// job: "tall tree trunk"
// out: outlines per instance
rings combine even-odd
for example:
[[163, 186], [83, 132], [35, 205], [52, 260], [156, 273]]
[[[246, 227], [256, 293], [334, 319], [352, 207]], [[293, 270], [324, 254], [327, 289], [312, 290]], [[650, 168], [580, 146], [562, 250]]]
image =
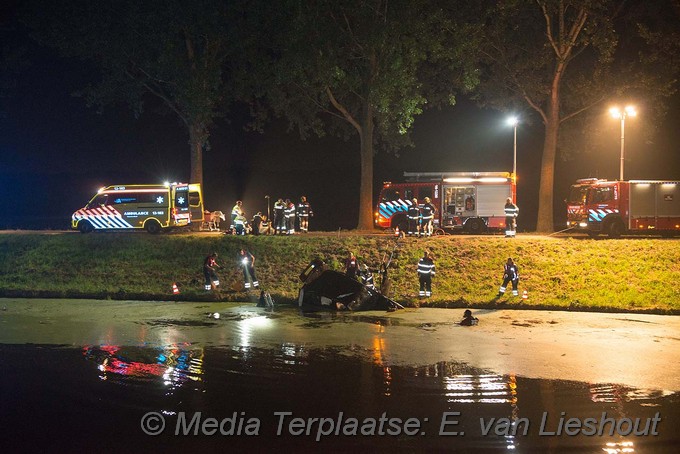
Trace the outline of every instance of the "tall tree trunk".
[[362, 122], [360, 134], [361, 148], [361, 180], [360, 185], [359, 216], [357, 229], [362, 230], [370, 230], [374, 228], [373, 223], [373, 143], [374, 125], [373, 120], [372, 107], [367, 104], [364, 108], [364, 114], [362, 118]]
[[193, 123], [195, 124], [190, 124], [189, 129], [190, 138], [189, 142], [191, 151], [190, 170], [190, 183], [199, 183], [203, 190], [203, 149], [207, 139], [206, 129], [204, 125], [200, 123]]
[[541, 167], [541, 176], [540, 180], [537, 231], [543, 233], [550, 233], [554, 231], [553, 214], [554, 175], [560, 118], [559, 111], [560, 106], [559, 101], [559, 80], [554, 83], [545, 123], [545, 136]]

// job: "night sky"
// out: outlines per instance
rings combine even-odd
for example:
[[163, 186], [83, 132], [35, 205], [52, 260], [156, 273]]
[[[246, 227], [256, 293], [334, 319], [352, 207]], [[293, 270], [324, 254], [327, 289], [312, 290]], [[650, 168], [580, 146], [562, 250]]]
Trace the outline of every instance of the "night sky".
[[[36, 46], [20, 33], [12, 34], [12, 39], [3, 39], [3, 45], [24, 45], [30, 56], [29, 65], [20, 72], [10, 96], [0, 101], [0, 228], [68, 228], [71, 213], [85, 204], [98, 188], [105, 185], [188, 180], [189, 172], [188, 134], [176, 116], [159, 114], [151, 103], [139, 120], [126, 108], [109, 108], [101, 114], [70, 94], [97, 78], [97, 71], [82, 62], [60, 58], [54, 51]], [[242, 199], [248, 216], [267, 209], [265, 195], [270, 195], [273, 203], [278, 197], [296, 199], [305, 194], [316, 213], [310, 224], [310, 230], [350, 229], [356, 226], [358, 211], [359, 157], [358, 137], [348, 142], [330, 137], [301, 141], [295, 132], [288, 133], [285, 121], [268, 124], [264, 134], [244, 132], [245, 109], [236, 107], [212, 129], [211, 150], [204, 157], [204, 194], [207, 209], [229, 211], [237, 199]], [[415, 148], [402, 151], [398, 157], [380, 152], [375, 158], [374, 184], [376, 200], [383, 181], [401, 181], [403, 171], [512, 171], [512, 128], [504, 123], [509, 114], [479, 108], [463, 97], [455, 107], [429, 111], [417, 118], [413, 131]], [[633, 119], [626, 122], [626, 179], [680, 179], [680, 95], [671, 99], [671, 109], [652, 142], [641, 139]], [[539, 119], [528, 110], [519, 113], [522, 119], [518, 129], [518, 203], [521, 209], [520, 230], [534, 229], [536, 220], [538, 181], [543, 135]], [[604, 105], [602, 119], [610, 124], [611, 140], [599, 153], [583, 154], [570, 161], [558, 160], [555, 190], [556, 223], [564, 220], [563, 200], [573, 179], [594, 176], [614, 179], [618, 177], [620, 141], [618, 121], [609, 118]]]

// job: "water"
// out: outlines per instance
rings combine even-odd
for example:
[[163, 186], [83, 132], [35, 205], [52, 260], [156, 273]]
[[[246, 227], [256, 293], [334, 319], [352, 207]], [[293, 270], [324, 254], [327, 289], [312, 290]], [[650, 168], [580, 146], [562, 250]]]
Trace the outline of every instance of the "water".
[[[76, 313], [92, 302], [13, 302], [0, 316], [0, 423], [2, 452], [238, 452], [242, 450], [405, 452], [456, 450], [463, 452], [676, 452], [680, 419], [679, 392], [606, 383], [534, 378], [508, 372], [474, 367], [463, 361], [393, 361], [391, 339], [384, 330], [406, 330], [417, 343], [416, 332], [429, 337], [438, 323], [412, 323], [407, 317], [392, 319], [377, 313], [355, 316], [320, 314], [306, 318], [292, 311], [274, 314], [221, 306], [220, 320], [206, 317], [216, 306], [196, 305], [180, 307], [171, 305], [102, 302], [101, 310], [89, 309], [89, 324], [63, 313], [68, 306]], [[594, 436], [569, 434], [559, 423], [571, 418], [571, 427], [589, 417], [595, 432], [602, 417], [614, 420], [603, 425], [605, 434], [618, 422], [618, 432], [630, 431], [638, 418], [638, 430], [659, 433], [639, 436]], [[345, 342], [326, 342], [337, 330], [352, 334]], [[144, 432], [158, 429], [161, 418], [166, 426], [160, 435], [151, 436]], [[148, 311], [163, 312], [153, 318]], [[59, 322], [65, 316], [72, 322]]]

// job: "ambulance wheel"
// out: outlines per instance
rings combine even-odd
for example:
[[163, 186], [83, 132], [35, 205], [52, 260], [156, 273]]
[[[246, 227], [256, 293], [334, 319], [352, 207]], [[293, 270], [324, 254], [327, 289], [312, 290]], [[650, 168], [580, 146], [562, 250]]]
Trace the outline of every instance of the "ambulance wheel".
[[80, 221], [78, 224], [78, 230], [82, 233], [84, 234], [92, 232], [94, 230], [92, 224], [88, 221]]
[[161, 226], [158, 222], [154, 220], [151, 220], [146, 223], [145, 228], [148, 233], [153, 234], [157, 234], [161, 232]]

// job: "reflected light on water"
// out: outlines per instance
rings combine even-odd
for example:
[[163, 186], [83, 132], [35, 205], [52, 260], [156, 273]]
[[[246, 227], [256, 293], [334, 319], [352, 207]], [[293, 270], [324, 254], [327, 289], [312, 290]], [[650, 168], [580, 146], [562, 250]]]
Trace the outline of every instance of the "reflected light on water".
[[612, 442], [606, 443], [605, 447], [601, 449], [606, 453], [609, 454], [627, 453], [631, 453], [635, 452], [634, 443], [631, 441], [625, 441], [623, 442]]
[[238, 329], [240, 336], [240, 347], [252, 347], [252, 337], [258, 329], [266, 329], [272, 326], [272, 321], [265, 316], [259, 315], [245, 318], [238, 323]]
[[[98, 346], [88, 346], [83, 348], [83, 355], [88, 359], [97, 363], [97, 368], [100, 380], [108, 380], [112, 378], [133, 378], [143, 380], [159, 377], [164, 385], [172, 389], [179, 387], [190, 381], [197, 382], [202, 381], [204, 348], [187, 349], [188, 344], [180, 346], [174, 345], [152, 349], [106, 345]], [[153, 356], [148, 356], [152, 352], [158, 352]]]
[[443, 377], [444, 385], [446, 392], [447, 401], [453, 403], [516, 403], [516, 384], [514, 387], [511, 381], [502, 376], [493, 374], [487, 374], [485, 375], [457, 375], [449, 377]]

